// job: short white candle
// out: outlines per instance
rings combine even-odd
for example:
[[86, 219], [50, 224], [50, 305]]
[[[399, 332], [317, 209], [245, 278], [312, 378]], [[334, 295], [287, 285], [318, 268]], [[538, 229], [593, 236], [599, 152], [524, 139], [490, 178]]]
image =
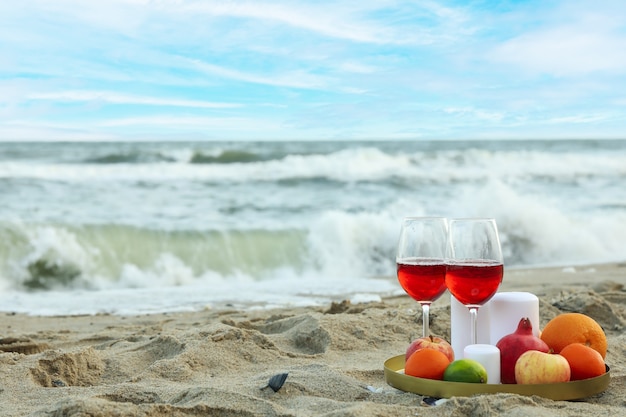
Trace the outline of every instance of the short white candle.
[[483, 365], [487, 372], [488, 377], [487, 384], [499, 384], [501, 372], [500, 365], [500, 350], [495, 346], [488, 344], [477, 344], [473, 345], [469, 345], [464, 348], [464, 358], [475, 360]]
[[529, 318], [533, 328], [533, 335], [538, 336], [540, 331], [539, 324], [539, 300], [534, 294], [526, 292], [501, 292], [495, 294], [493, 298], [489, 301], [490, 317], [490, 335], [489, 344], [496, 345], [501, 338], [516, 331], [519, 323], [522, 318]]
[[[471, 318], [468, 307], [464, 305], [451, 295], [451, 343], [456, 357], [461, 358], [463, 354], [465, 346], [472, 344], [471, 337]], [[477, 344], [489, 344], [490, 340], [490, 309], [488, 303], [478, 308], [477, 319]]]

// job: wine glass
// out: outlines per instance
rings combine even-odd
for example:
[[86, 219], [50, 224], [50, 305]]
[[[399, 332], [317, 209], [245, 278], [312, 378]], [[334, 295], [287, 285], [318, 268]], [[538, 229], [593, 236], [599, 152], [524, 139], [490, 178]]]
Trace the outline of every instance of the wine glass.
[[445, 278], [446, 285], [451, 294], [461, 303], [469, 308], [470, 314], [470, 326], [471, 344], [477, 344], [477, 314], [479, 307], [493, 297], [502, 281], [504, 269], [502, 252], [495, 218], [472, 218], [470, 219], [450, 219], [449, 224], [449, 253], [447, 259], [447, 270]]
[[398, 281], [407, 294], [422, 306], [423, 337], [429, 337], [429, 314], [430, 304], [442, 295], [446, 289], [445, 279], [446, 273], [446, 258], [448, 239], [448, 223], [446, 218], [440, 217], [405, 217], [402, 222], [396, 260]]

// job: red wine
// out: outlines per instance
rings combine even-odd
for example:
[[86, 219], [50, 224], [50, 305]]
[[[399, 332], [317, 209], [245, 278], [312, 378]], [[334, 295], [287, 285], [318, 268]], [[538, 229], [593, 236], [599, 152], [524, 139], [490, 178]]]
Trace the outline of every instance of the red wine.
[[432, 302], [442, 295], [446, 289], [445, 279], [446, 271], [446, 266], [442, 259], [414, 258], [401, 260], [397, 265], [397, 275], [400, 284], [410, 297], [419, 302]]
[[477, 260], [478, 261], [456, 262], [448, 263], [445, 281], [447, 286], [452, 295], [460, 302], [465, 305], [480, 306], [489, 300], [497, 291], [503, 277], [503, 263]]

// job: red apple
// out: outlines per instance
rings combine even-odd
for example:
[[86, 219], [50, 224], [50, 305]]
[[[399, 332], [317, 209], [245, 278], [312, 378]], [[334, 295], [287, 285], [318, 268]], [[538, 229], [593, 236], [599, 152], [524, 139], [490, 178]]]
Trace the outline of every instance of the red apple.
[[406, 362], [412, 354], [416, 351], [422, 349], [432, 349], [440, 351], [446, 355], [450, 361], [450, 362], [454, 361], [454, 352], [452, 346], [445, 340], [439, 337], [434, 336], [430, 335], [432, 336], [427, 337], [423, 337], [415, 340], [410, 344], [406, 351], [405, 360]]
[[517, 384], [539, 384], [569, 382], [571, 371], [568, 361], [561, 354], [546, 353], [538, 351], [530, 350], [522, 354], [518, 359], [515, 365], [515, 376]]

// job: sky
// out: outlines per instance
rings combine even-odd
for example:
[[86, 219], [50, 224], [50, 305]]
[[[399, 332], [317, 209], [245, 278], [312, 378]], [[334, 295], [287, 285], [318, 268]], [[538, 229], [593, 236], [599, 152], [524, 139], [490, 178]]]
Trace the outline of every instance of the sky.
[[626, 2], [621, 0], [485, 1], [288, 0], [280, 1], [105, 0], [0, 0], [0, 141], [51, 140], [370, 140], [626, 138]]

